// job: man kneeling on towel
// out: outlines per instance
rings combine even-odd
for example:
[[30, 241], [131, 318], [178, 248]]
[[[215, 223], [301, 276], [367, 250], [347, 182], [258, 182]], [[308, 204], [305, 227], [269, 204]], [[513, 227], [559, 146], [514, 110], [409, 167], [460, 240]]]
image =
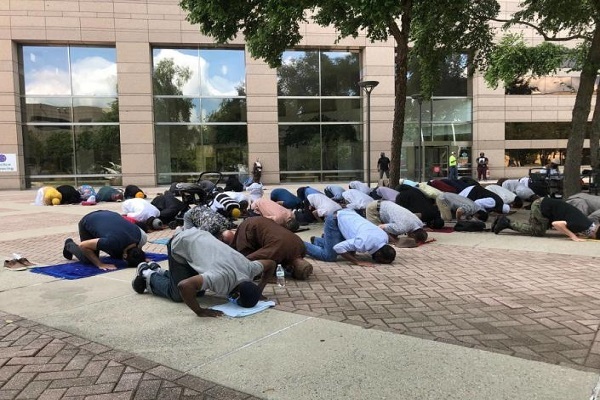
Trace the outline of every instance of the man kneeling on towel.
[[[275, 268], [275, 262], [271, 260], [261, 260], [251, 261], [241, 254], [207, 232], [193, 227], [177, 233], [167, 245], [169, 270], [164, 270], [156, 263], [142, 263], [138, 265], [136, 277], [132, 282], [132, 288], [141, 295], [147, 290], [154, 295], [170, 299], [176, 302], [184, 302], [198, 317], [214, 317], [222, 315], [221, 311], [201, 308], [196, 297], [204, 295], [205, 290], [210, 290], [218, 294], [227, 296], [241, 307], [251, 308], [255, 306], [262, 296], [262, 292]], [[253, 278], [263, 273], [258, 285], [253, 282]]]

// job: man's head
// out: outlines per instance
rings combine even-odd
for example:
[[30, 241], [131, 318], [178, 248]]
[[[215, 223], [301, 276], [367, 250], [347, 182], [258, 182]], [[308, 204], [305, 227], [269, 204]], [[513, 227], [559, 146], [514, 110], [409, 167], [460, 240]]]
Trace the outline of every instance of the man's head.
[[444, 227], [445, 225], [445, 221], [440, 217], [438, 217], [428, 222], [427, 224], [430, 228], [435, 229], [440, 229]]
[[231, 246], [233, 243], [235, 232], [234, 230], [223, 230], [225, 231], [221, 232], [219, 239], [226, 244]]
[[474, 215], [475, 218], [483, 222], [486, 222], [488, 219], [489, 215], [487, 211], [483, 210], [478, 210]]
[[259, 286], [249, 281], [244, 281], [237, 286], [230, 294], [230, 298], [231, 297], [237, 298], [237, 304], [242, 307], [248, 308], [252, 308], [257, 304], [260, 299], [261, 294], [261, 290]]
[[422, 228], [420, 228], [416, 230], [408, 233], [407, 236], [414, 239], [417, 243], [424, 243], [427, 241], [428, 235], [426, 231]]
[[396, 252], [394, 248], [387, 244], [372, 254], [372, 258], [375, 262], [383, 264], [389, 264], [394, 261], [396, 256]]
[[383, 153], [382, 151], [380, 154], [381, 157], [384, 157], [385, 155], [384, 151]]
[[511, 206], [514, 208], [522, 208], [523, 206], [523, 200], [519, 197], [517, 196], [513, 202], [512, 202]]
[[480, 152], [480, 157], [484, 157], [484, 152]]
[[146, 261], [146, 255], [144, 251], [140, 248], [135, 246], [125, 252], [124, 258], [127, 263], [128, 267], [133, 268], [137, 267], [141, 263]]
[[290, 218], [286, 223], [285, 227], [289, 230], [293, 232], [296, 232], [299, 228], [300, 227], [299, 222], [294, 218]]

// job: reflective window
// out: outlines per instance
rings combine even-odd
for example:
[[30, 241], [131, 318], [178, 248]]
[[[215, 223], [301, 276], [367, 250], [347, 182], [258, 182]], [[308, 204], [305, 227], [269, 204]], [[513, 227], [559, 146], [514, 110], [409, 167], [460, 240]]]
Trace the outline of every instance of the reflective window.
[[[76, 183], [107, 179], [111, 184], [121, 173], [120, 136], [119, 129], [117, 87], [116, 53], [114, 48], [103, 47], [51, 46], [20, 46], [21, 87], [24, 125], [23, 132], [26, 165], [27, 185], [55, 182], [61, 179]], [[107, 174], [112, 177], [102, 178]]]
[[[433, 91], [432, 96], [449, 96], [466, 97], [468, 94], [468, 78], [467, 63], [468, 59], [466, 54], [458, 54], [447, 58], [440, 72], [439, 81], [437, 86]], [[412, 95], [421, 91], [420, 76], [418, 69], [417, 60], [415, 57], [409, 57], [408, 73], [407, 80], [407, 94]]]
[[24, 129], [24, 148], [26, 169], [28, 175], [69, 175], [74, 173], [74, 153], [72, 129], [68, 126], [26, 126]]
[[[571, 132], [571, 122], [505, 122], [505, 140], [533, 140], [556, 139], [568, 139]], [[589, 139], [591, 130], [591, 122], [588, 122], [584, 137]]]
[[[517, 81], [509, 86], [505, 87], [505, 94], [510, 95], [575, 95], [579, 89], [580, 81], [580, 76], [560, 75], [553, 75], [551, 76], [545, 76], [537, 78], [531, 78], [527, 79], [523, 78]], [[600, 81], [600, 76], [596, 80], [594, 87], [594, 92], [597, 92]]]
[[158, 183], [163, 184], [193, 176], [197, 177], [199, 173], [209, 170], [218, 170], [224, 172], [239, 171], [240, 165], [247, 166], [247, 112], [245, 86], [245, 54], [243, 50], [227, 49], [206, 49], [154, 48], [153, 53], [153, 68], [154, 111], [157, 160]]
[[357, 52], [341, 51], [288, 51], [283, 54], [283, 64], [278, 70], [278, 95], [279, 145], [281, 180], [338, 180], [342, 178], [362, 176], [362, 163], [363, 157], [361, 93], [357, 84], [361, 78]]
[[[533, 167], [544, 166], [550, 163], [550, 161], [557, 159], [561, 160], [561, 165], [564, 165], [564, 161], [566, 156], [566, 149], [562, 148], [531, 149], [525, 148], [521, 149], [505, 149], [505, 167]], [[582, 154], [582, 165], [590, 165], [590, 148], [584, 148]]]

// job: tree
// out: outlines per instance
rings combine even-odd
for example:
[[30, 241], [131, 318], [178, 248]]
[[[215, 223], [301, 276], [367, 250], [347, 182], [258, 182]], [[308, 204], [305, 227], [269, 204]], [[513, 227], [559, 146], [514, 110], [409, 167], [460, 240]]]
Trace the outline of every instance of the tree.
[[[395, 69], [395, 103], [391, 150], [392, 166], [399, 166], [403, 138], [409, 41], [413, 43], [413, 50], [418, 58], [422, 78], [421, 92], [427, 99], [439, 78], [440, 64], [449, 55], [469, 49], [474, 53], [470, 60], [473, 66], [480, 66], [491, 47], [492, 35], [488, 21], [497, 15], [499, 6], [496, 0], [376, 0], [367, 2], [359, 0], [299, 0], [291, 2], [263, 1], [181, 0], [180, 5], [188, 13], [187, 20], [194, 24], [198, 24], [202, 33], [214, 37], [219, 44], [231, 41], [239, 34], [243, 35], [251, 55], [263, 59], [272, 67], [281, 66], [281, 53], [299, 44], [302, 38], [299, 24], [310, 21], [323, 26], [333, 26], [339, 34], [339, 38], [354, 37], [363, 32], [372, 42], [392, 39], [396, 42]], [[392, 167], [390, 179], [391, 184], [397, 184], [399, 179], [399, 169]]]
[[[523, 25], [533, 28], [546, 42], [561, 42], [580, 41], [578, 63], [581, 71], [579, 88], [576, 95], [574, 108], [572, 113], [571, 132], [568, 140], [564, 171], [565, 175], [564, 188], [564, 195], [568, 196], [580, 191], [580, 183], [579, 179], [584, 137], [588, 118], [591, 108], [591, 103], [595, 83], [600, 65], [600, 31], [597, 26], [600, 19], [600, 2], [596, 0], [582, 0], [574, 2], [569, 2], [561, 0], [523, 0], [519, 5], [520, 11], [516, 12], [510, 20], [498, 20], [506, 23], [506, 26]], [[600, 110], [597, 105], [593, 115], [591, 138], [590, 136], [592, 161], [597, 167], [598, 139], [600, 135]], [[597, 97], [596, 105], [600, 103], [600, 97]], [[600, 96], [600, 90], [596, 95]]]

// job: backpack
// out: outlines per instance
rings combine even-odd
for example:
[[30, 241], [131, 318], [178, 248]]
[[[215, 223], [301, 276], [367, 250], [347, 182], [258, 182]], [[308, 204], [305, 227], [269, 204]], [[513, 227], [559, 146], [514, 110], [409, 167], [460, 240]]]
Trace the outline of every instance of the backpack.
[[486, 225], [484, 222], [476, 220], [461, 220], [456, 222], [454, 229], [455, 231], [466, 232], [480, 232], [486, 230]]

